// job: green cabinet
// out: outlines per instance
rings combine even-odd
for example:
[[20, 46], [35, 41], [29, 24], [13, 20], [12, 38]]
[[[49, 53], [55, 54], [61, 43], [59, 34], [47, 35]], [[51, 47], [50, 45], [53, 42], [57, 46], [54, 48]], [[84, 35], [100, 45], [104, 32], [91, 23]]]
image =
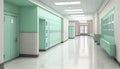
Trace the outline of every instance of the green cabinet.
[[4, 60], [5, 62], [10, 60], [18, 56], [19, 56], [19, 46], [18, 43], [19, 45], [18, 41], [19, 37], [19, 33], [18, 28], [19, 28], [17, 23], [18, 19], [17, 21], [17, 16], [5, 15], [4, 16], [5, 21], [4, 26]]
[[70, 38], [75, 38], [75, 26], [71, 26], [73, 25], [69, 26], [69, 38], [72, 39]]

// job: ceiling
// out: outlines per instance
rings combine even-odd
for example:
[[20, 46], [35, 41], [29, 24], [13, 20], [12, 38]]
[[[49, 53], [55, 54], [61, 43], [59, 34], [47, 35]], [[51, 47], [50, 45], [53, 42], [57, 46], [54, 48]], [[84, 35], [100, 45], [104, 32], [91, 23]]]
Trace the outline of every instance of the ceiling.
[[[59, 13], [63, 15], [68, 15], [67, 12], [66, 12], [63, 10], [70, 9], [83, 9], [83, 12], [85, 13], [78, 13], [81, 14], [93, 14], [98, 10], [101, 5], [105, 0], [37, 0], [43, 3], [51, 8], [55, 10]], [[71, 1], [79, 1], [82, 3], [78, 5], [70, 5], [62, 6], [58, 6], [54, 5], [54, 2], [70, 2]]]

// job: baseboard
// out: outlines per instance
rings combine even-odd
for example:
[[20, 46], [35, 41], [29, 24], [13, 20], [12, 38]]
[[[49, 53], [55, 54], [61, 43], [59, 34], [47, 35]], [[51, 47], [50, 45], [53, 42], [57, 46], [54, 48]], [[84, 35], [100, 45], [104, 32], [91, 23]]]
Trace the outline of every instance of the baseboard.
[[81, 36], [79, 35], [74, 35], [77, 36]]
[[8, 62], [12, 61], [20, 57], [18, 56], [5, 62], [4, 60], [4, 64]]
[[80, 36], [88, 36], [88, 34], [80, 34]]
[[0, 69], [4, 69], [4, 63], [1, 63], [0, 65]]
[[20, 57], [38, 57], [40, 55], [38, 54], [34, 55], [30, 54], [20, 54]]
[[74, 39], [76, 37], [69, 37], [69, 39]]
[[119, 65], [120, 67], [120, 62], [115, 58], [114, 59]]
[[39, 49], [40, 52], [43, 52], [47, 50], [48, 49]]
[[57, 44], [52, 46], [47, 49], [41, 49], [38, 51], [42, 52], [46, 51], [60, 44], [61, 44], [61, 42]]
[[62, 43], [63, 43], [69, 40], [67, 39], [61, 42]]

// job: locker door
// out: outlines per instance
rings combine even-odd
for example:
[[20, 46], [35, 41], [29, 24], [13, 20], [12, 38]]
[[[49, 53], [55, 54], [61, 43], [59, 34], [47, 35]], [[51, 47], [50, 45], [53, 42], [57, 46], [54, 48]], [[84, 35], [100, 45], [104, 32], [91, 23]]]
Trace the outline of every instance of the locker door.
[[44, 34], [48, 31], [45, 31], [45, 20], [44, 19], [40, 19], [39, 22], [39, 49], [41, 50], [45, 50], [46, 46], [45, 48], [46, 45], [45, 42], [46, 34]]
[[18, 39], [19, 33], [17, 21], [17, 17], [13, 16], [11, 16], [10, 19], [10, 24], [11, 30], [10, 34], [11, 40], [11, 58], [15, 58], [15, 57], [19, 56], [19, 50]]
[[4, 61], [7, 61], [11, 59], [10, 50], [11, 50], [10, 45], [10, 16], [6, 16], [5, 14], [4, 19]]

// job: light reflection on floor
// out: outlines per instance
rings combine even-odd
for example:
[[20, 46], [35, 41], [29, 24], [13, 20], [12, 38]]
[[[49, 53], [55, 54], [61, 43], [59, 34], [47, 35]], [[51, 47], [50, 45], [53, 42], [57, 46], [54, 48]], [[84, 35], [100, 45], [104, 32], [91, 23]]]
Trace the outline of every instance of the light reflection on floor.
[[25, 58], [23, 57], [19, 58], [7, 63], [5, 63], [5, 69], [120, 69], [119, 65], [111, 58], [105, 53], [105, 51], [98, 46], [94, 44], [94, 42], [92, 38], [87, 36], [79, 36], [81, 37], [77, 37], [74, 39], [70, 39], [64, 43], [52, 48], [49, 50], [45, 52], [40, 52], [40, 56], [37, 58]]

